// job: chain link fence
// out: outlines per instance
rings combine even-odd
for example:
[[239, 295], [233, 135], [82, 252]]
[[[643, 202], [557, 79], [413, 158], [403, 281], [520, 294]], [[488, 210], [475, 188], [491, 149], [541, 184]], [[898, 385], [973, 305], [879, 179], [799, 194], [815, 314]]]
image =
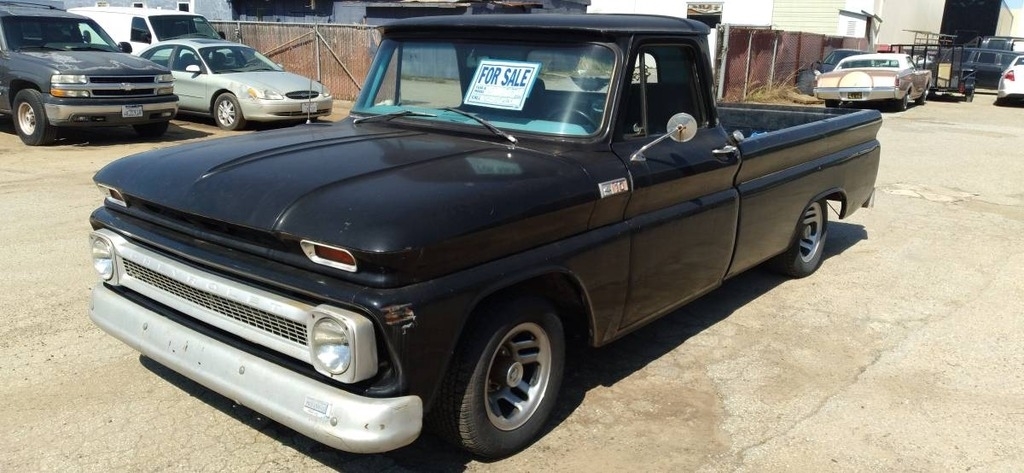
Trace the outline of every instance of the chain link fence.
[[867, 50], [869, 44], [865, 38], [842, 37], [800, 32], [792, 32], [763, 28], [722, 25], [718, 27], [716, 80], [717, 98], [724, 101], [742, 101], [752, 94], [779, 87], [798, 87], [806, 93], [809, 89], [809, 81], [813, 81], [813, 68], [815, 61], [820, 61], [832, 50], [841, 48]]
[[313, 78], [322, 83], [329, 89], [337, 100], [354, 100], [358, 94], [380, 40], [379, 33], [374, 26], [356, 25], [252, 22], [238, 21], [211, 21], [215, 29], [223, 33], [227, 39], [245, 44], [259, 51], [273, 61], [282, 65], [291, 72]]

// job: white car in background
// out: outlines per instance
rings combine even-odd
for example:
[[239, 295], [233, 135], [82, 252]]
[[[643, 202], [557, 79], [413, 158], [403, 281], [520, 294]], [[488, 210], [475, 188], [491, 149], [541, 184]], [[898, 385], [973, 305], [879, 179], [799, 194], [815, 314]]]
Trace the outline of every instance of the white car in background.
[[1003, 73], [999, 81], [995, 104], [1002, 106], [1014, 101], [1019, 102], [1024, 101], [1024, 54], [1016, 58]]

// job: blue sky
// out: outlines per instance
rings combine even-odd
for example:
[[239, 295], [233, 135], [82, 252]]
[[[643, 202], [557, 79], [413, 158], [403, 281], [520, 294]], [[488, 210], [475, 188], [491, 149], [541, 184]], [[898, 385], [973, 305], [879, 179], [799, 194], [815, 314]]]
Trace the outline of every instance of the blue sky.
[[1023, 3], [1024, 5], [1024, 0], [1004, 0], [1009, 7], [1014, 8], [1018, 8], [1022, 6]]

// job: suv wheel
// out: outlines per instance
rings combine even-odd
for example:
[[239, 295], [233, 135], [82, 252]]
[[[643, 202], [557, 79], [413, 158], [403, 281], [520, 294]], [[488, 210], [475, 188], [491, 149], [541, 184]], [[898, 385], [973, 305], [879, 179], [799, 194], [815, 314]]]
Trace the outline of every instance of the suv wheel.
[[48, 123], [40, 92], [33, 89], [23, 89], [16, 94], [14, 102], [14, 124], [16, 131], [23, 142], [28, 146], [48, 145], [55, 141], [58, 129]]

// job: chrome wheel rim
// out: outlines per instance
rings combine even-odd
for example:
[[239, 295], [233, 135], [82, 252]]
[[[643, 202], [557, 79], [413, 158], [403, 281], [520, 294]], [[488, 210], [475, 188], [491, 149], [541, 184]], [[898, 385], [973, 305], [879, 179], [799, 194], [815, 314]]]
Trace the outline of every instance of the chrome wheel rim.
[[237, 111], [230, 100], [221, 100], [217, 108], [217, 115], [220, 123], [225, 126], [229, 126], [235, 123]]
[[18, 107], [17, 116], [19, 127], [25, 135], [31, 135], [35, 132], [37, 121], [36, 115], [34, 110], [28, 102], [22, 102]]
[[815, 202], [808, 207], [803, 216], [801, 221], [802, 227], [799, 244], [800, 253], [800, 257], [803, 262], [808, 263], [814, 259], [819, 250], [822, 241], [824, 218], [824, 210], [819, 202]]
[[551, 376], [551, 354], [552, 350], [550, 340], [543, 328], [534, 323], [524, 323], [516, 326], [505, 335], [491, 359], [486, 378], [485, 401], [488, 419], [498, 430], [509, 431], [520, 427], [528, 421], [537, 410], [545, 396]]

